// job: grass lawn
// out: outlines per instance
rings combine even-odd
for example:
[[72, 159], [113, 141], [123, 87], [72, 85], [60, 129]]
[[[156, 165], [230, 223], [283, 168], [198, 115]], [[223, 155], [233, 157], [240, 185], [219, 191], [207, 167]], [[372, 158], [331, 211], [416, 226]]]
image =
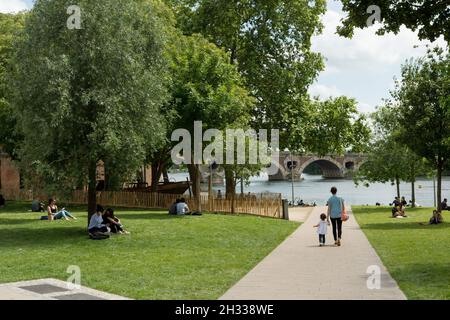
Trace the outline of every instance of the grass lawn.
[[408, 209], [407, 214], [410, 218], [398, 219], [390, 218], [390, 208], [370, 207], [352, 207], [358, 222], [371, 243], [374, 247], [391, 274], [409, 299], [450, 299], [450, 212], [444, 211], [443, 215], [445, 222], [439, 225], [421, 226], [419, 222], [428, 222], [433, 209], [427, 208]]
[[116, 212], [131, 235], [118, 235], [106, 240], [98, 241], [89, 240], [86, 232], [87, 216], [83, 207], [67, 208], [79, 219], [75, 221], [38, 221], [41, 214], [28, 212], [31, 204], [10, 202], [7, 207], [0, 210], [0, 283], [45, 278], [67, 279], [69, 275], [66, 271], [69, 265], [78, 265], [81, 269], [82, 285], [112, 293], [138, 299], [215, 299], [219, 297], [298, 227], [298, 223], [281, 220], [244, 215], [235, 216], [216, 214], [206, 214], [199, 216], [173, 217], [162, 211], [127, 209], [116, 208]]

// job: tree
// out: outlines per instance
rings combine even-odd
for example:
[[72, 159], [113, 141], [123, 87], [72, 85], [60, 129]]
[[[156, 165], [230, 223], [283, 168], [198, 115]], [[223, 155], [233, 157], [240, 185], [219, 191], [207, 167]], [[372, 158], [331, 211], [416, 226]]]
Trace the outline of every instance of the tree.
[[101, 1], [80, 0], [76, 2], [81, 10], [81, 29], [68, 29], [67, 24], [67, 8], [73, 3], [65, 0], [37, 1], [26, 21], [23, 39], [18, 44], [14, 60], [15, 69], [12, 78], [13, 102], [21, 132], [24, 137], [20, 152], [23, 167], [34, 169], [45, 178], [49, 190], [52, 186], [60, 190], [70, 190], [78, 185], [88, 185], [88, 208], [89, 218], [96, 210], [96, 166], [101, 159], [110, 168], [124, 176], [132, 175], [143, 162], [146, 152], [164, 136], [163, 120], [159, 112], [159, 107], [165, 100], [166, 95], [165, 86], [166, 78], [162, 31], [166, 22], [154, 14], [160, 4], [156, 1], [105, 0]]
[[24, 25], [25, 14], [21, 13], [16, 15], [12, 14], [4, 14], [0, 13], [0, 124], [0, 147], [15, 159], [16, 155], [15, 150], [21, 138], [16, 129], [16, 119], [15, 119], [11, 104], [9, 103], [8, 76], [7, 77], [8, 71], [11, 68], [10, 63], [13, 52], [14, 43], [22, 30]]
[[[304, 133], [302, 129], [305, 123], [305, 109], [309, 100], [307, 90], [316, 78], [319, 71], [323, 69], [323, 63], [321, 55], [310, 50], [312, 36], [321, 31], [320, 15], [325, 12], [325, 0], [320, 0], [312, 2], [307, 0], [293, 1], [277, 0], [273, 1], [253, 0], [248, 1], [232, 0], [166, 0], [174, 8], [179, 26], [186, 34], [199, 33], [229, 53], [229, 61], [237, 66], [251, 95], [257, 100], [252, 111], [252, 127], [257, 130], [262, 128], [267, 130], [280, 129], [280, 145], [283, 149], [288, 146], [295, 149], [303, 145]], [[226, 170], [227, 193], [234, 192], [233, 177]]]
[[307, 0], [295, 1], [278, 0], [274, 1], [252, 0], [248, 1], [232, 0], [209, 1], [205, 0], [167, 0], [174, 8], [181, 29], [187, 34], [200, 33], [230, 54], [229, 58], [231, 63], [236, 64], [250, 92], [256, 99], [253, 115], [252, 127], [256, 129], [280, 129], [280, 144], [283, 149], [290, 144], [300, 145], [302, 137], [293, 135], [294, 128], [300, 128], [304, 123], [304, 107], [308, 100], [307, 90], [323, 67], [322, 55], [310, 51], [312, 36], [321, 31], [320, 15], [325, 12], [325, 1], [321, 0], [312, 2]]
[[407, 61], [402, 67], [402, 80], [396, 82], [396, 87], [392, 93], [391, 107], [399, 114], [399, 126], [398, 139], [420, 157], [424, 158], [436, 169], [438, 210], [441, 208], [442, 173], [450, 158], [450, 55], [448, 51], [444, 53], [442, 49], [437, 48], [428, 51], [427, 55], [421, 58]]
[[335, 98], [330, 98], [324, 101], [319, 101], [318, 99], [312, 100], [308, 109], [308, 124], [303, 126], [305, 133], [304, 148], [300, 151], [316, 153], [320, 155], [333, 154], [341, 154], [348, 150], [355, 152], [364, 152], [370, 137], [370, 130], [367, 125], [365, 116], [358, 113], [355, 100], [342, 96]]
[[343, 36], [352, 37], [355, 28], [366, 28], [368, 25], [367, 21], [374, 12], [368, 9], [374, 5], [380, 8], [380, 12], [381, 23], [377, 33], [382, 35], [388, 32], [398, 33], [402, 25], [414, 31], [418, 30], [418, 35], [421, 40], [427, 39], [433, 41], [443, 35], [447, 43], [450, 39], [450, 26], [449, 22], [450, 8], [447, 0], [402, 0], [398, 1], [382, 0], [342, 0], [344, 12], [348, 13], [347, 17], [343, 19], [342, 26], [338, 27], [338, 33]]
[[[254, 102], [243, 85], [243, 81], [235, 65], [229, 64], [229, 55], [224, 51], [208, 41], [200, 35], [196, 34], [191, 36], [175, 35], [167, 49], [166, 53], [170, 62], [169, 67], [172, 77], [170, 88], [171, 97], [167, 104], [166, 113], [170, 120], [169, 135], [174, 130], [180, 128], [188, 130], [194, 139], [194, 121], [202, 121], [203, 129], [212, 129], [223, 130], [234, 124], [248, 124], [249, 113]], [[195, 198], [199, 205], [200, 193], [200, 172], [198, 164], [192, 163], [188, 165], [191, 178], [194, 183], [193, 189]], [[168, 136], [167, 143], [159, 154], [166, 155], [173, 145]]]
[[417, 176], [429, 174], [428, 167], [423, 158], [418, 156], [403, 143], [398, 139], [398, 131], [401, 119], [397, 111], [388, 103], [386, 105], [379, 107], [377, 111], [371, 114], [375, 139], [367, 153], [368, 159], [360, 168], [354, 178], [355, 183], [363, 182], [368, 187], [369, 182], [380, 182], [384, 183], [389, 182], [396, 185], [397, 192], [397, 196], [400, 197], [400, 181], [411, 182], [411, 195], [412, 206], [415, 206], [415, 184]]
[[367, 187], [369, 183], [378, 182], [384, 183], [389, 182], [396, 185], [396, 189], [397, 197], [400, 197], [400, 181], [411, 182], [411, 200], [414, 207], [415, 205], [415, 184], [417, 176], [424, 175], [427, 171], [423, 160], [411, 151], [404, 145], [397, 142], [392, 135], [390, 137], [379, 139], [371, 145], [370, 150], [367, 154], [367, 158], [353, 177], [355, 184], [363, 183]]

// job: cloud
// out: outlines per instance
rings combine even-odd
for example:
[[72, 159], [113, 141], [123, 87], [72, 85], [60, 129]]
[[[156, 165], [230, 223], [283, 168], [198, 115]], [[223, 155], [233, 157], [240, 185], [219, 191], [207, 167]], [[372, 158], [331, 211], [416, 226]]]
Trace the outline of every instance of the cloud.
[[333, 85], [331, 86], [320, 84], [314, 84], [309, 88], [309, 92], [311, 96], [316, 97], [314, 96], [319, 96], [320, 99], [326, 99], [330, 97], [337, 97], [342, 95], [342, 93], [337, 87]]
[[2, 0], [0, 3], [0, 12], [3, 13], [14, 13], [25, 10], [29, 9], [29, 7], [25, 0]]
[[357, 106], [357, 108], [360, 113], [365, 113], [363, 114], [372, 113], [374, 110], [375, 112], [375, 107], [367, 103], [363, 102], [359, 102]]
[[[428, 41], [420, 41], [417, 36], [417, 32], [414, 32], [402, 26], [400, 31], [397, 35], [390, 33], [380, 36], [376, 35], [377, 25], [364, 29], [356, 29], [352, 39], [347, 39], [336, 34], [336, 27], [340, 24], [340, 20], [345, 17], [343, 12], [334, 10], [329, 10], [322, 16], [322, 21], [324, 25], [323, 33], [313, 38], [312, 43], [313, 50], [322, 53], [326, 59], [327, 68], [334, 70], [338, 70], [342, 72], [349, 68], [359, 68], [371, 72], [376, 72], [381, 66], [384, 68], [391, 66], [397, 66], [404, 62], [407, 58], [421, 56], [426, 52], [426, 45], [431, 43]], [[441, 46], [445, 46], [445, 42], [442, 38], [435, 43]], [[418, 49], [413, 47], [418, 45]]]

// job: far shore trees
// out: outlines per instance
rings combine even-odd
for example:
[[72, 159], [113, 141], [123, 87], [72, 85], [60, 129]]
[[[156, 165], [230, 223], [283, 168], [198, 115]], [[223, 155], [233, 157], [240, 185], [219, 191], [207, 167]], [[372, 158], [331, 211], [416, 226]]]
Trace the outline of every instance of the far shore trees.
[[104, 0], [100, 1], [80, 0], [76, 3], [81, 9], [81, 29], [68, 29], [67, 1], [63, 0], [37, 1], [26, 19], [23, 41], [19, 41], [15, 55], [12, 86], [14, 93], [12, 101], [24, 140], [19, 151], [23, 167], [38, 172], [52, 190], [69, 191], [77, 185], [88, 185], [88, 209], [89, 217], [96, 211], [96, 164], [101, 160], [112, 170], [124, 176], [134, 173], [143, 163], [147, 151], [158, 144], [165, 135], [164, 121], [159, 112], [159, 107], [167, 97], [165, 85], [166, 75], [161, 32], [166, 25], [154, 13], [159, 5], [159, 1]]
[[375, 141], [371, 143], [367, 151], [367, 159], [355, 174], [353, 178], [356, 184], [363, 183], [366, 187], [370, 183], [379, 182], [383, 183], [390, 182], [396, 185], [396, 195], [400, 198], [400, 181], [411, 182], [411, 196], [412, 206], [415, 206], [415, 184], [417, 176], [423, 176], [429, 173], [428, 167], [422, 157], [417, 155], [409, 149], [407, 145], [399, 141], [397, 136], [400, 125], [400, 119], [398, 113], [388, 105], [381, 107], [371, 115], [373, 121]]

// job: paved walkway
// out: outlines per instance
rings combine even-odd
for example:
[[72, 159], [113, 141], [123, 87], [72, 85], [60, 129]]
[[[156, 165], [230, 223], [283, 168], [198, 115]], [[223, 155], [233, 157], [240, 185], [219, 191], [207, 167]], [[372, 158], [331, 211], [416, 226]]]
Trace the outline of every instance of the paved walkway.
[[25, 281], [20, 282], [0, 284], [0, 300], [128, 300], [126, 298], [81, 286], [80, 288], [76, 289], [69, 288], [67, 282], [55, 279], [41, 279], [37, 280]]
[[300, 222], [304, 222], [309, 216], [314, 207], [289, 207], [289, 220], [294, 221]]
[[[407, 299], [389, 274], [350, 211], [350, 220], [344, 223], [342, 246], [335, 248], [331, 228], [329, 228], [327, 236], [327, 246], [318, 248], [318, 236], [313, 225], [318, 224], [320, 212], [326, 212], [326, 207], [316, 207], [300, 227], [252, 270], [222, 296], [221, 299], [255, 299], [259, 300], [272, 299], [305, 299], [309, 300], [322, 299], [390, 299]], [[381, 273], [381, 289], [368, 289], [367, 282], [369, 276], [367, 272], [368, 266], [379, 266]]]

